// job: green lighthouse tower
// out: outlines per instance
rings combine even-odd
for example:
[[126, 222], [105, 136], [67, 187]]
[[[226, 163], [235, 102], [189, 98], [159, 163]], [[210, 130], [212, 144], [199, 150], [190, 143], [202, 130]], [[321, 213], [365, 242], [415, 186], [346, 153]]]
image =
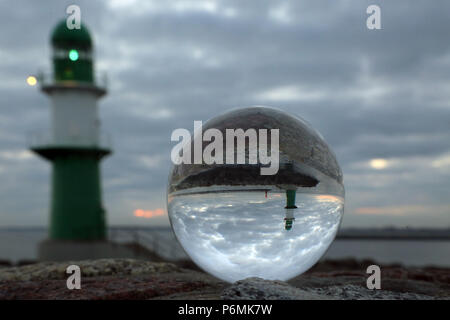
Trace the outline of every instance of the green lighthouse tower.
[[51, 131], [50, 135], [31, 146], [31, 150], [52, 163], [52, 168], [49, 240], [54, 242], [63, 241], [102, 241], [106, 239], [106, 226], [105, 211], [102, 205], [100, 169], [100, 160], [112, 152], [100, 137], [100, 125], [97, 100], [106, 94], [106, 89], [98, 84], [95, 79], [93, 55], [93, 43], [89, 32], [85, 25], [81, 24], [81, 29], [68, 29], [65, 19], [55, 27], [51, 36], [53, 73], [50, 78], [39, 77], [41, 90], [48, 95], [51, 101]]

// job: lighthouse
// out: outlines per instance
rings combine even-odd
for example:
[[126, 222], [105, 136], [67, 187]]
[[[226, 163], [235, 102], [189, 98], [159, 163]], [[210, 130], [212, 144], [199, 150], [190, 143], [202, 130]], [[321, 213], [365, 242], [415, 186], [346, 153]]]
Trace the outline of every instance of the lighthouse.
[[297, 206], [295, 204], [296, 192], [295, 188], [290, 190], [286, 190], [286, 204], [285, 211], [286, 217], [284, 218], [285, 224], [285, 230], [288, 231], [292, 229], [293, 223], [295, 219], [294, 215], [295, 211], [296, 208], [297, 210]]
[[93, 42], [90, 34], [86, 26], [82, 24], [80, 29], [68, 29], [65, 20], [56, 25], [51, 35], [52, 57], [52, 75], [48, 78], [41, 75], [38, 78], [41, 90], [48, 96], [51, 102], [51, 127], [50, 134], [45, 138], [39, 139], [31, 146], [31, 150], [51, 163], [52, 169], [49, 238], [55, 242], [68, 240], [77, 241], [94, 240], [106, 240], [106, 220], [105, 211], [102, 202], [100, 163], [103, 158], [111, 153], [110, 149], [100, 138], [100, 122], [98, 108], [98, 100], [106, 94], [106, 88], [98, 84], [94, 71]]

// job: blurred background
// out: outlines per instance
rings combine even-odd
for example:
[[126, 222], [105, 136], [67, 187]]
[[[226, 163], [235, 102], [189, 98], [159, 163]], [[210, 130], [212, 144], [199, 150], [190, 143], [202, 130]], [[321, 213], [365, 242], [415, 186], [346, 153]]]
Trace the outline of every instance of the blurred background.
[[[346, 206], [340, 234], [327, 254], [328, 258], [369, 258], [385, 263], [450, 266], [450, 54], [449, 23], [450, 5], [449, 1], [353, 1], [349, 0], [305, 1], [172, 0], [168, 1], [14, 1], [0, 0], [0, 239], [0, 259], [14, 263], [36, 259], [36, 245], [47, 236], [50, 196], [50, 165], [29, 151], [27, 136], [50, 128], [49, 99], [26, 81], [28, 76], [51, 69], [50, 33], [56, 23], [65, 18], [67, 5], [76, 4], [81, 8], [81, 19], [88, 27], [94, 40], [96, 71], [108, 75], [108, 94], [100, 102], [101, 127], [111, 137], [114, 154], [102, 163], [103, 200], [111, 239], [138, 243], [169, 259], [184, 257], [171, 232], [166, 210], [166, 184], [170, 165], [171, 133], [176, 128], [193, 129], [193, 120], [207, 120], [232, 108], [259, 105], [273, 106], [305, 119], [322, 134], [335, 153], [344, 173], [346, 192]], [[381, 30], [367, 30], [367, 6], [377, 4], [381, 9]]]

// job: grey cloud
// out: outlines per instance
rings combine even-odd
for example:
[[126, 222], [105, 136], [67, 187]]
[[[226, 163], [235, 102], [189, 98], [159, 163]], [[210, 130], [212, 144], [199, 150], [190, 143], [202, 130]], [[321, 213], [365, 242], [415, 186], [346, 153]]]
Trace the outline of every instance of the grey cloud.
[[[110, 201], [113, 220], [123, 223], [134, 208], [126, 198], [158, 208], [164, 201], [166, 177], [170, 164], [170, 134], [176, 127], [192, 130], [193, 120], [205, 120], [234, 107], [261, 104], [271, 105], [303, 117], [322, 133], [334, 151], [354, 185], [347, 185], [348, 207], [396, 203], [393, 194], [414, 199], [417, 194], [429, 194], [430, 201], [446, 203], [441, 191], [450, 188], [445, 179], [428, 179], [427, 172], [419, 171], [413, 183], [400, 193], [396, 184], [388, 184], [386, 189], [378, 189], [371, 184], [366, 169], [355, 169], [352, 164], [378, 157], [409, 159], [419, 155], [438, 156], [449, 151], [450, 120], [449, 95], [445, 89], [450, 77], [450, 48], [448, 18], [450, 4], [446, 1], [416, 1], [413, 6], [407, 1], [381, 2], [383, 30], [372, 32], [365, 28], [365, 8], [374, 1], [327, 1], [321, 2], [287, 1], [289, 22], [283, 23], [269, 18], [269, 10], [282, 5], [277, 1], [218, 1], [218, 11], [234, 7], [237, 16], [231, 17], [199, 10], [176, 12], [170, 10], [152, 11], [136, 14], [125, 8], [113, 11], [106, 1], [78, 1], [83, 17], [94, 35], [96, 48], [97, 66], [106, 66], [111, 85], [109, 94], [100, 104], [103, 129], [113, 137], [115, 153], [103, 163], [105, 198]], [[13, 5], [6, 1], [0, 3], [0, 18], [3, 22], [0, 38], [0, 52], [12, 58], [0, 64], [0, 80], [9, 85], [42, 68], [48, 68], [50, 62], [49, 33], [54, 24], [63, 16], [67, 2], [51, 1], [19, 1]], [[12, 87], [0, 87], [0, 134], [0, 151], [25, 146], [26, 132], [49, 126], [48, 98], [25, 85]], [[21, 190], [31, 198], [42, 200], [32, 206], [45, 207], [46, 193], [32, 186], [49, 183], [48, 165], [36, 159], [34, 168], [2, 173], [13, 186], [10, 190], [3, 188], [0, 206], [0, 224], [28, 222], [10, 216], [16, 211], [24, 211], [27, 207], [13, 191]], [[259, 93], [286, 86], [304, 88], [307, 92], [320, 92], [318, 99], [268, 101], [258, 98]], [[163, 160], [158, 167], [147, 167], [137, 160], [143, 156], [160, 156]], [[29, 207], [41, 224], [47, 221], [46, 211], [33, 209]], [[364, 225], [363, 219], [350, 215], [344, 224]], [[369, 93], [380, 87], [390, 89], [370, 98]], [[396, 217], [392, 223], [407, 225], [410, 221]], [[365, 196], [371, 189], [376, 196], [372, 202]], [[356, 95], [355, 89], [368, 91]], [[391, 175], [399, 175], [401, 171], [392, 171]], [[9, 168], [13, 164], [0, 162]]]

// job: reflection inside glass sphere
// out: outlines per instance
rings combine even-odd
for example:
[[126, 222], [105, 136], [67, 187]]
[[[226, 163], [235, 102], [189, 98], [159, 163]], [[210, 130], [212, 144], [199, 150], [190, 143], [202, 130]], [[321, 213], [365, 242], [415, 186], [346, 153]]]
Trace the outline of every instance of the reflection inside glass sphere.
[[[226, 129], [241, 128], [245, 131], [251, 128], [279, 129], [279, 171], [274, 175], [260, 175], [261, 164], [208, 164], [174, 164], [169, 177], [168, 194], [168, 213], [174, 233], [188, 255], [204, 270], [221, 279], [231, 282], [248, 277], [261, 277], [267, 279], [287, 280], [304, 272], [316, 263], [325, 252], [337, 233], [344, 212], [344, 190], [341, 171], [334, 155], [320, 135], [302, 119], [296, 118], [276, 109], [261, 107], [253, 107], [232, 111], [208, 121], [202, 129], [215, 128], [225, 133]], [[248, 149], [245, 154], [247, 160], [249, 155]]]

